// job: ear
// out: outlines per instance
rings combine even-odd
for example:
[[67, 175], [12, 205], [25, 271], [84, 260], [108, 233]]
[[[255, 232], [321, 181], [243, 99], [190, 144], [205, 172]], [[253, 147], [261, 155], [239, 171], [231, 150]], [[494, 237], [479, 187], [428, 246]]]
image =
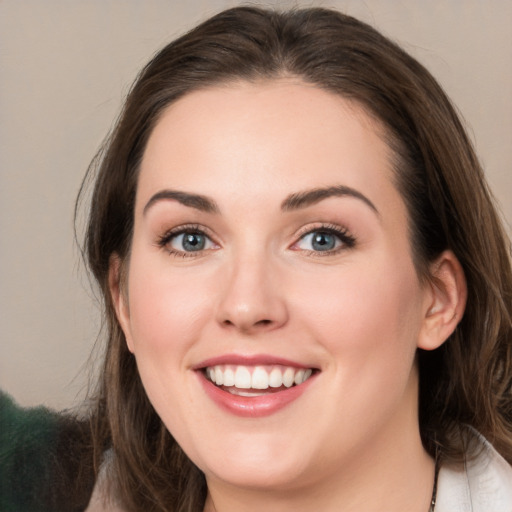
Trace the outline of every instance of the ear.
[[455, 254], [451, 251], [444, 251], [441, 255], [430, 267], [430, 274], [425, 303], [424, 314], [424, 319], [418, 342], [418, 347], [425, 350], [434, 350], [443, 344], [454, 331], [463, 316], [467, 298], [467, 287], [463, 269]]
[[123, 266], [121, 260], [117, 254], [115, 254], [110, 257], [108, 283], [109, 281], [109, 289], [116, 314], [117, 319], [124, 333], [129, 351], [133, 353], [133, 342], [131, 334], [130, 321], [130, 317], [128, 299], [126, 287], [126, 276], [123, 276]]

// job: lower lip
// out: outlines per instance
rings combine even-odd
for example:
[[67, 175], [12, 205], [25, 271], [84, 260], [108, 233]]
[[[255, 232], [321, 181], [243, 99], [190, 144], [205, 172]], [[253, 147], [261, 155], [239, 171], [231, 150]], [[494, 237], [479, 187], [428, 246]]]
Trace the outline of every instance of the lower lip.
[[282, 391], [269, 393], [269, 394], [251, 397], [246, 397], [232, 394], [219, 388], [206, 378], [202, 371], [196, 372], [207, 395], [221, 408], [228, 412], [238, 416], [254, 418], [268, 416], [284, 408], [289, 404], [299, 398], [309, 387], [311, 382], [315, 378], [315, 374], [305, 382]]

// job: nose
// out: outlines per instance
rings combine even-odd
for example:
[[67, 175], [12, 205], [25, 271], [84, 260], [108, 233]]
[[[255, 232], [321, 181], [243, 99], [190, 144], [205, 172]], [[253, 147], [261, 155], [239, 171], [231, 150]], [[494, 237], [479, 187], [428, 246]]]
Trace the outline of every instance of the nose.
[[217, 320], [223, 328], [237, 330], [245, 334], [255, 334], [273, 330], [283, 326], [288, 320], [288, 311], [283, 290], [279, 282], [277, 269], [264, 257], [259, 258], [254, 255], [242, 258], [238, 258], [236, 262], [232, 262], [228, 271], [228, 278], [224, 283], [219, 303]]

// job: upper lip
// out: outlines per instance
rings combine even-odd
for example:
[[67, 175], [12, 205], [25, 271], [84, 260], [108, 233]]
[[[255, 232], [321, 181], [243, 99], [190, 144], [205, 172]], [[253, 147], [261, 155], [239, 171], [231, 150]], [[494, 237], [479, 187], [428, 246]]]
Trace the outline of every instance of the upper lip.
[[265, 354], [250, 355], [230, 354], [225, 354], [204, 360], [192, 367], [193, 370], [198, 370], [219, 365], [259, 366], [270, 365], [279, 365], [300, 368], [310, 368], [315, 369], [317, 368], [307, 363], [303, 363], [281, 357]]

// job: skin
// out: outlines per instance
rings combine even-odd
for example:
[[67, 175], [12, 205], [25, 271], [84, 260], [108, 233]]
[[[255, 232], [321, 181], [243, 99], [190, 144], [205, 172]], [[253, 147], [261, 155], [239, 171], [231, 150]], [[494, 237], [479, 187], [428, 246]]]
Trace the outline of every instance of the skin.
[[[262, 510], [284, 511], [309, 510], [337, 511], [428, 510], [433, 484], [434, 464], [421, 445], [417, 415], [418, 375], [415, 359], [417, 348], [434, 349], [447, 340], [462, 315], [465, 298], [464, 275], [454, 255], [447, 251], [430, 267], [435, 280], [420, 281], [411, 256], [406, 207], [393, 183], [390, 148], [383, 142], [382, 129], [360, 107], [340, 97], [293, 79], [268, 82], [232, 84], [191, 93], [169, 107], [151, 134], [141, 167], [136, 199], [134, 233], [126, 280], [119, 285], [120, 262], [114, 257], [111, 270], [111, 289], [129, 349], [134, 353], [146, 392], [160, 417], [188, 455], [206, 475], [209, 493], [205, 509], [220, 512]], [[263, 354], [286, 358], [320, 370], [305, 392], [285, 408], [262, 418], [242, 418], [224, 411], [206, 395], [193, 368], [206, 359], [226, 354], [252, 355]], [[292, 194], [333, 185], [348, 187], [366, 198], [344, 195], [329, 197], [299, 209], [282, 211], [282, 202]], [[179, 237], [159, 243], [169, 230], [192, 223], [208, 234], [206, 250], [185, 254]], [[325, 224], [336, 226], [355, 240], [353, 244], [338, 242], [334, 251], [314, 251], [306, 235]], [[215, 202], [218, 212], [206, 212], [173, 199], [153, 199], [156, 193], [169, 189], [206, 196]]]

